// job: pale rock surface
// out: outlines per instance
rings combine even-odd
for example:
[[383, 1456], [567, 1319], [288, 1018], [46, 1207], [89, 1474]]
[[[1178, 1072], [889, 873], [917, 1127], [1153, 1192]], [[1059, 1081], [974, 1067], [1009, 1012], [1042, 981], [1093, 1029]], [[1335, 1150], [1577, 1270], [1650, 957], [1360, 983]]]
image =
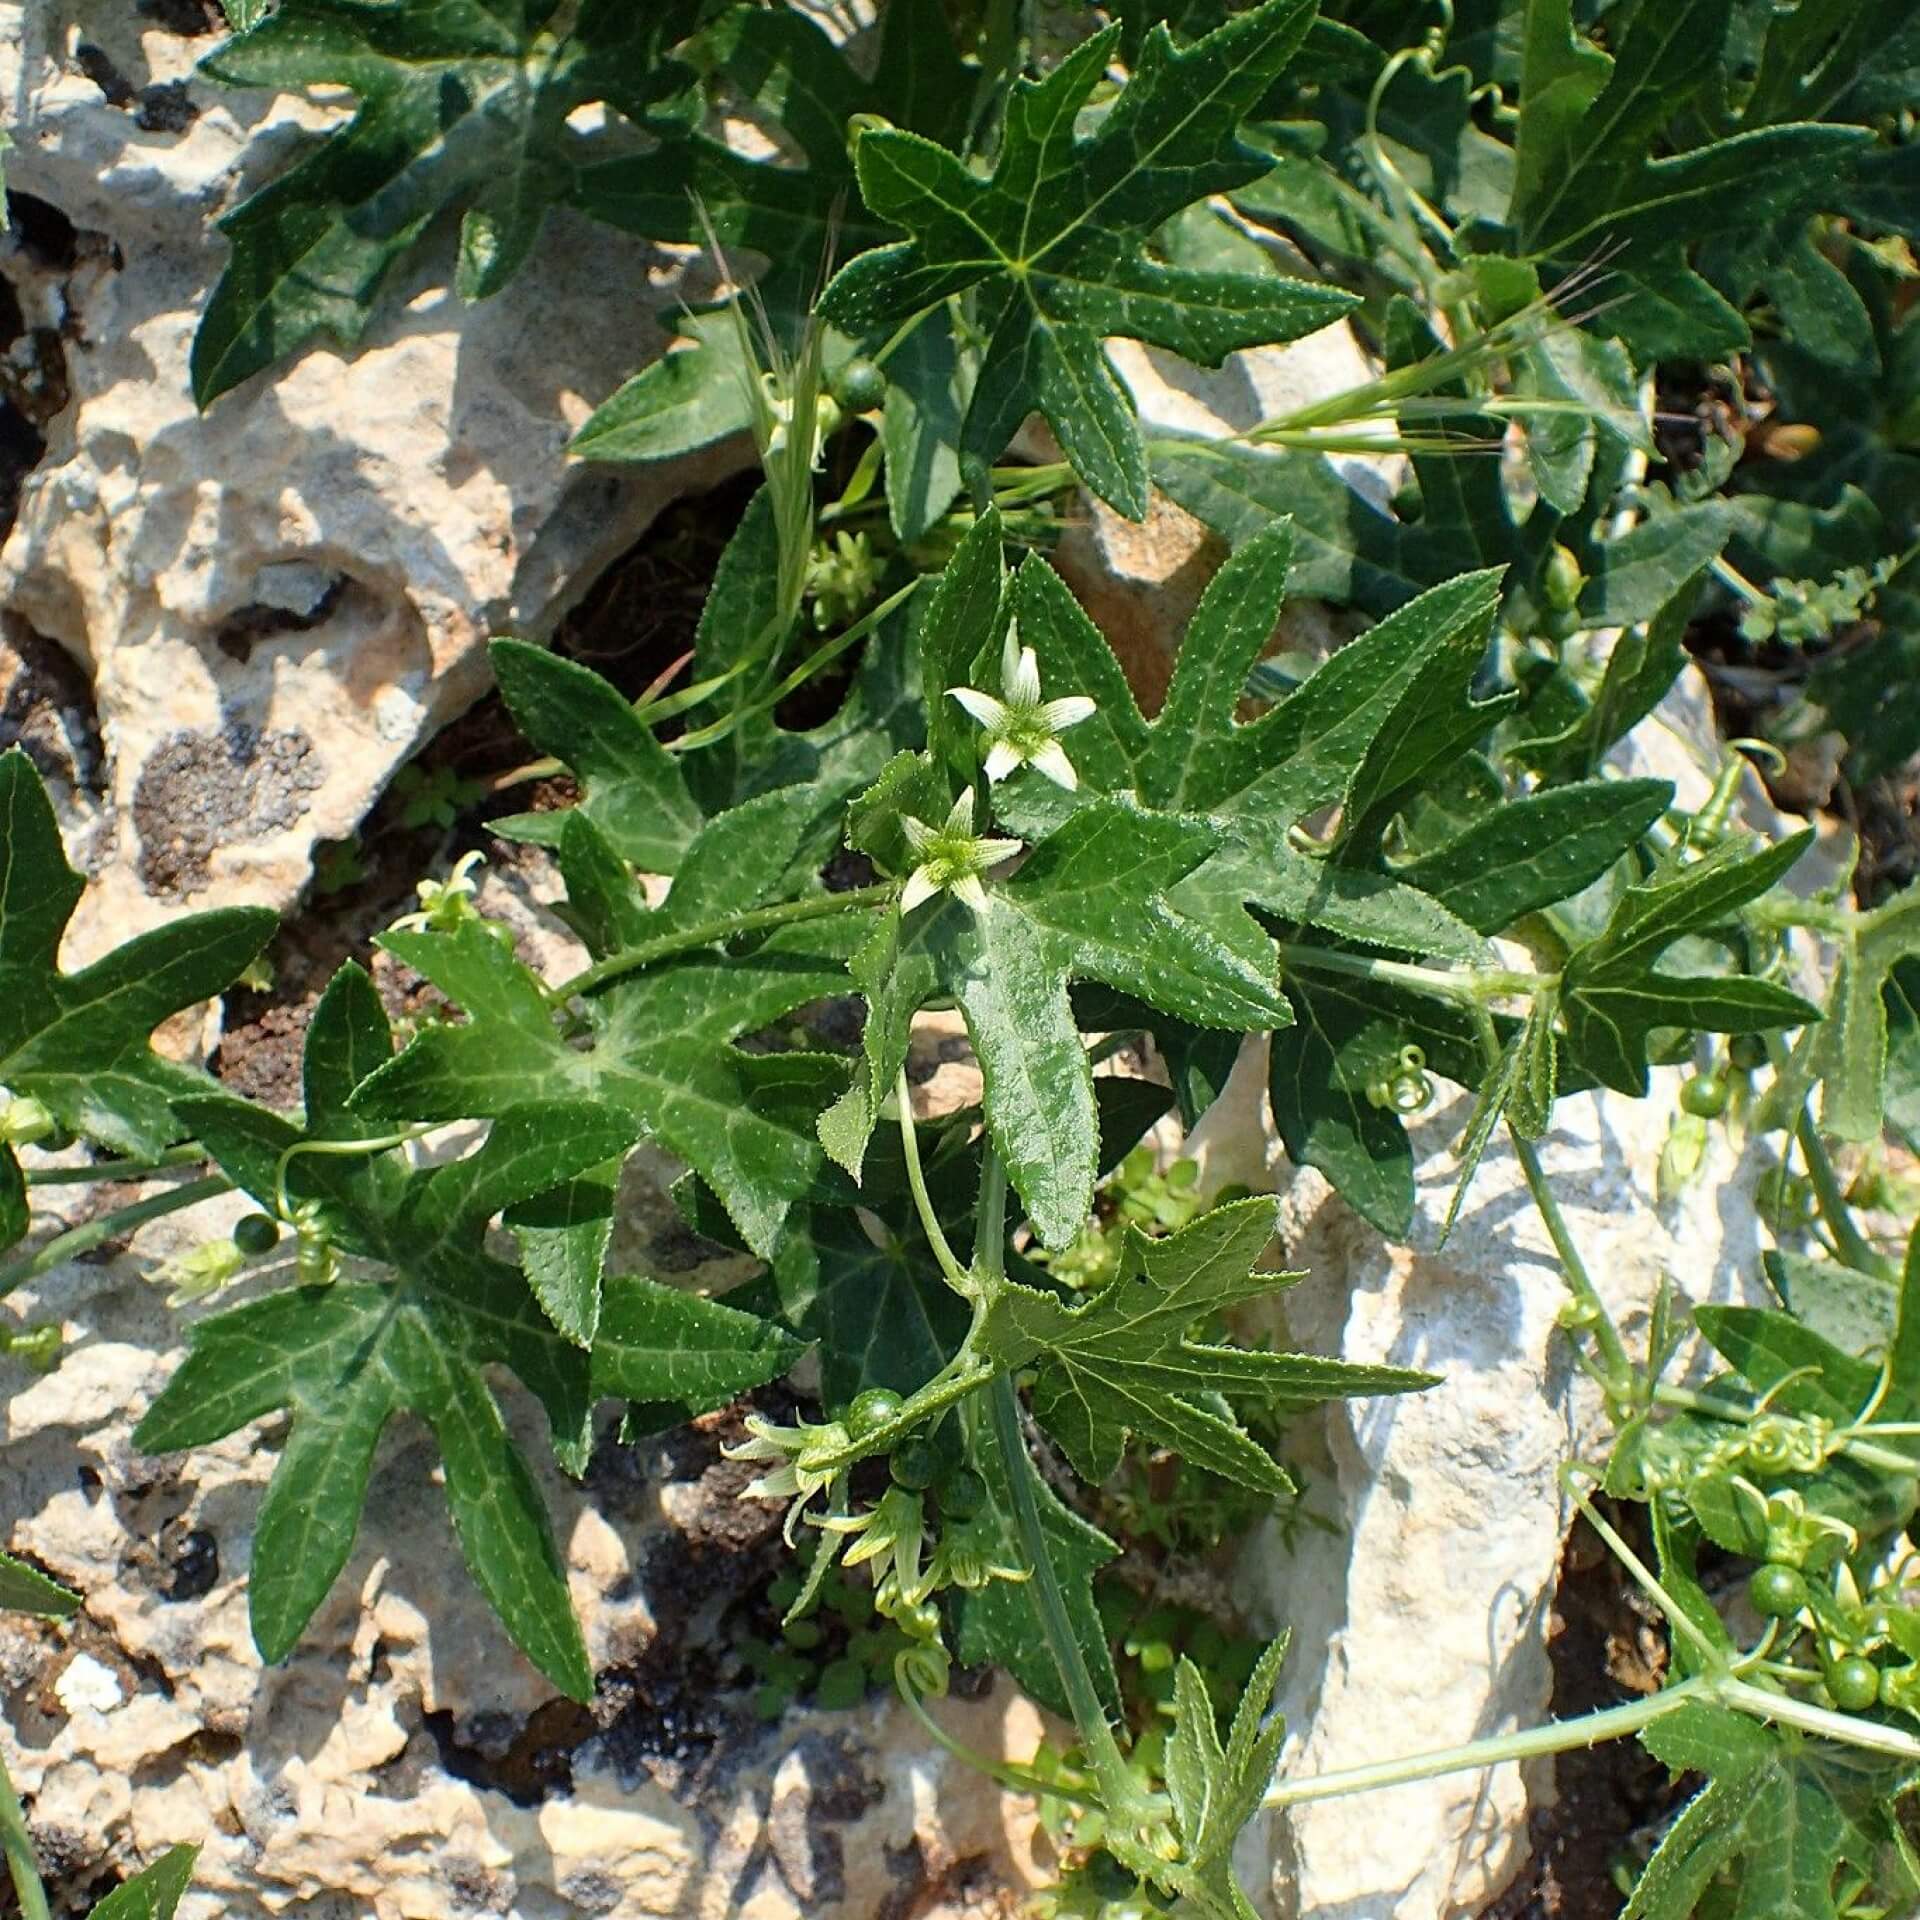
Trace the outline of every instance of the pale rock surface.
[[[1146, 712], [1158, 711], [1171, 675], [1172, 650], [1226, 549], [1195, 516], [1155, 491], [1145, 522], [1131, 522], [1083, 489], [1052, 557], [1112, 646]], [[1136, 341], [1108, 340], [1107, 351], [1132, 393], [1144, 430], [1220, 439], [1370, 380], [1375, 371], [1353, 329], [1342, 322], [1284, 346], [1235, 353], [1218, 369], [1200, 369]], [[1286, 646], [1323, 651], [1359, 627], [1318, 602], [1296, 601], [1285, 609], [1276, 640]], [[1393, 485], [1394, 462], [1373, 456], [1347, 456], [1338, 463], [1349, 481], [1383, 501]]]
[[164, 30], [161, 8], [37, 0], [0, 6], [0, 98], [18, 147], [7, 156], [9, 185], [72, 223], [65, 250], [13, 237], [0, 267], [16, 290], [27, 331], [13, 352], [39, 351], [47, 453], [23, 484], [17, 523], [0, 557], [0, 604], [83, 666], [98, 714], [103, 828], [84, 851], [95, 878], [69, 947], [77, 962], [191, 901], [293, 903], [308, 878], [314, 842], [351, 834], [395, 768], [486, 688], [485, 640], [502, 630], [541, 635], [665, 504], [738, 468], [741, 445], [650, 468], [587, 467], [566, 459], [567, 436], [624, 377], [667, 344], [652, 317], [680, 294], [688, 257], [557, 217], [524, 275], [494, 300], [466, 309], [449, 290], [446, 258], [403, 264], [356, 351], [315, 347], [195, 413], [187, 361], [199, 310], [226, 254], [211, 222], [279, 171], [343, 106], [225, 89], [192, 72], [215, 39]]
[[[1335, 1405], [1299, 1436], [1314, 1507], [1339, 1524], [1338, 1536], [1300, 1527], [1289, 1546], [1270, 1525], [1242, 1556], [1237, 1598], [1255, 1617], [1294, 1633], [1278, 1701], [1291, 1729], [1280, 1773], [1303, 1778], [1536, 1726], [1549, 1716], [1549, 1622], [1570, 1510], [1557, 1477], [1565, 1461], [1598, 1458], [1608, 1434], [1593, 1389], [1573, 1368], [1554, 1319], [1565, 1295], [1557, 1260], [1503, 1135], [1488, 1152], [1450, 1240], [1439, 1246], [1471, 1101], [1451, 1098], [1414, 1129], [1419, 1208], [1409, 1247], [1392, 1245], [1343, 1205], [1318, 1173], [1285, 1162], [1265, 1111], [1266, 1048], [1250, 1042], [1222, 1098], [1188, 1144], [1208, 1188], [1239, 1180], [1281, 1195], [1280, 1264], [1308, 1275], [1277, 1307], [1288, 1337], [1304, 1350], [1428, 1369], [1444, 1379], [1427, 1394]], [[1561, 1101], [1539, 1155], [1573, 1237], [1630, 1345], [1643, 1344], [1648, 1308], [1662, 1280], [1692, 1303], [1764, 1300], [1754, 1190], [1763, 1158], [1715, 1129], [1698, 1176], [1664, 1207], [1655, 1184], [1682, 1073], [1658, 1070], [1644, 1102], [1596, 1091]], [[1275, 1911], [1290, 1920], [1447, 1920], [1477, 1912], [1507, 1885], [1526, 1858], [1529, 1809], [1552, 1796], [1551, 1763], [1525, 1772], [1515, 1765], [1300, 1806], [1246, 1840], [1248, 1877], [1270, 1878]], [[1673, 779], [1681, 805], [1700, 806], [1711, 787], [1713, 727], [1703, 683], [1691, 671], [1618, 759], [1620, 773]], [[1785, 829], [1751, 778], [1741, 797], [1748, 823], [1777, 834]]]
[[[158, 1260], [228, 1225], [243, 1207], [236, 1198], [143, 1229], [130, 1253], [62, 1268], [18, 1300], [25, 1315], [62, 1322], [69, 1350], [49, 1377], [8, 1379], [0, 1413], [0, 1501], [10, 1547], [75, 1586], [86, 1604], [67, 1624], [0, 1618], [0, 1733], [57, 1898], [131, 1870], [179, 1841], [203, 1848], [182, 1920], [366, 1920], [602, 1915], [637, 1920], [873, 1920], [884, 1915], [987, 1916], [1007, 1891], [1043, 1881], [1051, 1856], [1030, 1809], [936, 1752], [888, 1696], [846, 1715], [794, 1710], [765, 1728], [721, 1689], [717, 1627], [721, 1607], [766, 1576], [775, 1510], [737, 1501], [745, 1471], [719, 1459], [712, 1434], [657, 1449], [604, 1448], [584, 1485], [541, 1463], [538, 1408], [509, 1390], [509, 1415], [547, 1496], [602, 1690], [590, 1711], [567, 1704], [509, 1646], [466, 1574], [437, 1487], [431, 1440], [403, 1421], [384, 1442], [353, 1560], [288, 1663], [263, 1671], [248, 1634], [245, 1584], [259, 1494], [278, 1454], [279, 1420], [186, 1455], [146, 1458], [131, 1447], [132, 1425], [180, 1360], [184, 1324], [147, 1274]], [[1029, 1757], [1042, 1732], [1033, 1708], [1005, 1689], [941, 1709], [959, 1738], [1010, 1757]]]

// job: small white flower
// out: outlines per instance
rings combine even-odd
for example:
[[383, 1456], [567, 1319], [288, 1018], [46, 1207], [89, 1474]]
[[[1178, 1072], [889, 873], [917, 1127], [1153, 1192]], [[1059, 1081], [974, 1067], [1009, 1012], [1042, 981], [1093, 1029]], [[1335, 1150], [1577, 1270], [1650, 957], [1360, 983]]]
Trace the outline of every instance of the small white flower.
[[844, 1484], [845, 1469], [821, 1464], [849, 1445], [846, 1428], [837, 1422], [782, 1427], [755, 1413], [744, 1422], [751, 1438], [742, 1444], [720, 1448], [729, 1460], [775, 1463], [772, 1470], [757, 1477], [742, 1490], [742, 1497], [791, 1502], [784, 1526], [785, 1537], [791, 1546], [803, 1511], [817, 1494], [827, 1493], [832, 1501], [836, 1487]]
[[902, 890], [900, 909], [904, 916], [940, 891], [950, 891], [976, 913], [986, 911], [987, 897], [980, 877], [992, 866], [1020, 851], [1021, 841], [974, 836], [974, 788], [968, 787], [956, 800], [945, 823], [937, 829], [909, 816], [901, 824], [917, 863]]
[[1044, 702], [1035, 651], [1018, 645], [1017, 631], [1010, 626], [1002, 653], [1002, 699], [971, 688], [951, 688], [947, 690], [980, 725], [990, 746], [984, 768], [990, 781], [997, 782], [1027, 764], [1069, 792], [1077, 788], [1077, 774], [1056, 735], [1093, 715], [1096, 702], [1079, 694]]

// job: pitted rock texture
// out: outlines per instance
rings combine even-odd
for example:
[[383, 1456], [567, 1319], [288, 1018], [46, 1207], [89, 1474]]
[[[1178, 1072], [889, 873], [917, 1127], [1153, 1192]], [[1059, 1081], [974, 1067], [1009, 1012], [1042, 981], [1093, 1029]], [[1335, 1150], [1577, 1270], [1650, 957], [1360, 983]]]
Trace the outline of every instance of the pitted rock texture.
[[80, 0], [0, 4], [0, 90], [17, 147], [7, 158], [16, 218], [0, 253], [0, 496], [17, 487], [17, 518], [0, 558], [0, 607], [83, 666], [106, 750], [99, 798], [124, 824], [173, 763], [151, 764], [183, 735], [208, 741], [308, 739], [298, 801], [218, 819], [219, 756], [205, 764], [207, 820], [187, 834], [124, 830], [105, 848], [69, 949], [75, 962], [162, 918], [182, 900], [291, 904], [307, 881], [314, 842], [350, 835], [396, 766], [486, 687], [485, 640], [503, 630], [539, 636], [672, 498], [713, 484], [746, 457], [742, 445], [639, 470], [584, 466], [566, 457], [567, 437], [625, 376], [667, 344], [652, 316], [679, 295], [687, 259], [567, 217], [552, 221], [523, 278], [494, 300], [468, 309], [448, 289], [449, 259], [425, 256], [402, 267], [359, 347], [344, 354], [319, 344], [196, 413], [187, 360], [200, 308], [225, 256], [212, 221], [281, 170], [343, 106], [222, 88], [195, 75], [214, 11], [194, 0], [102, 7]]
[[[62, 1912], [179, 1841], [203, 1847], [182, 1920], [613, 1916], [681, 1920], [983, 1920], [1046, 1875], [1050, 1856], [1030, 1809], [939, 1754], [888, 1696], [841, 1715], [794, 1710], [764, 1726], [728, 1640], [727, 1614], [778, 1565], [777, 1509], [738, 1502], [738, 1474], [718, 1454], [727, 1415], [651, 1446], [623, 1447], [607, 1434], [584, 1484], [538, 1466], [600, 1683], [590, 1709], [562, 1700], [508, 1644], [462, 1567], [424, 1431], [399, 1424], [382, 1445], [354, 1558], [288, 1663], [263, 1671], [247, 1631], [246, 1585], [259, 1493], [277, 1457], [278, 1420], [184, 1456], [144, 1457], [131, 1446], [131, 1426], [179, 1361], [185, 1325], [147, 1274], [157, 1259], [225, 1226], [244, 1208], [237, 1198], [145, 1229], [131, 1251], [57, 1270], [20, 1303], [25, 1314], [62, 1321], [69, 1348], [52, 1376], [6, 1381], [0, 1487], [10, 1547], [78, 1588], [85, 1610], [66, 1624], [0, 1618], [0, 1733]], [[959, 1738], [1025, 1758], [1041, 1733], [1034, 1711], [1004, 1688], [940, 1708]], [[514, 1393], [508, 1412], [530, 1460], [541, 1461], [539, 1410]]]

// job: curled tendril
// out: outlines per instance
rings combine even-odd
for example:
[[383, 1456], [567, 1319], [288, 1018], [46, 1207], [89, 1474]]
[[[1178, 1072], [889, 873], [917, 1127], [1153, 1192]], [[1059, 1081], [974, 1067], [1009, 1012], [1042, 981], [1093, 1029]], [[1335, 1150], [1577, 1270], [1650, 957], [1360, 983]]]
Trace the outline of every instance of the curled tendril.
[[1394, 1069], [1369, 1085], [1366, 1095], [1373, 1106], [1407, 1116], [1422, 1112], [1433, 1102], [1435, 1092], [1433, 1083], [1426, 1071], [1426, 1058], [1423, 1048], [1409, 1043], [1400, 1049]]

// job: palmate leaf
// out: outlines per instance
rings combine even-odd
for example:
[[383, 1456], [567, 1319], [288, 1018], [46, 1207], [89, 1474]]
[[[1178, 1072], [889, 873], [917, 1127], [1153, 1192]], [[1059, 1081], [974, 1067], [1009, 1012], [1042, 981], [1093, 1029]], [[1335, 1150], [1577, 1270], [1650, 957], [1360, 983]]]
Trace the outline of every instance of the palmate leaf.
[[198, 1135], [234, 1182], [273, 1207], [282, 1177], [292, 1202], [317, 1204], [341, 1252], [386, 1274], [273, 1293], [197, 1324], [187, 1359], [138, 1425], [135, 1442], [150, 1452], [205, 1444], [284, 1407], [295, 1419], [258, 1516], [249, 1599], [255, 1640], [269, 1662], [285, 1657], [344, 1565], [352, 1546], [379, 1435], [396, 1412], [414, 1412], [432, 1426], [443, 1456], [448, 1504], [468, 1567], [518, 1647], [557, 1685], [577, 1699], [589, 1696], [593, 1682], [538, 1488], [504, 1421], [485, 1369], [508, 1365], [541, 1402], [562, 1464], [584, 1469], [592, 1404], [603, 1395], [705, 1411], [785, 1369], [799, 1350], [787, 1335], [749, 1315], [629, 1275], [608, 1279], [591, 1354], [557, 1331], [537, 1305], [521, 1272], [486, 1253], [482, 1238], [493, 1215], [624, 1153], [636, 1129], [622, 1113], [575, 1098], [511, 1105], [471, 1156], [419, 1171], [391, 1152], [286, 1154], [298, 1142], [363, 1138], [365, 1122], [348, 1109], [354, 1086], [392, 1050], [386, 1016], [366, 974], [351, 965], [336, 976], [314, 1013], [306, 1050], [304, 1127], [225, 1097], [182, 1103]]
[[1753, 853], [1729, 841], [1689, 865], [1672, 867], [1622, 894], [1601, 934], [1574, 950], [1562, 972], [1560, 996], [1568, 1044], [1575, 1059], [1611, 1088], [1640, 1096], [1647, 1092], [1649, 1035], [1658, 1027], [1737, 1033], [1803, 1025], [1820, 1018], [1820, 1010], [1777, 983], [1742, 975], [1675, 974], [1659, 971], [1656, 964], [1675, 940], [1728, 924], [1740, 906], [1766, 892], [1794, 865], [1813, 837], [1807, 831]]
[[[0, 756], [0, 1088], [42, 1102], [60, 1126], [124, 1153], [150, 1157], [188, 1130], [174, 1117], [173, 1101], [210, 1090], [207, 1077], [157, 1056], [148, 1043], [153, 1029], [170, 1016], [226, 989], [273, 935], [279, 922], [270, 909], [230, 908], [184, 917], [135, 938], [78, 972], [63, 973], [58, 965], [59, 944], [86, 883], [67, 863], [52, 804], [30, 759], [18, 748]], [[0, 1144], [0, 1240], [16, 1240], [26, 1228], [26, 1186], [10, 1148]]]
[[284, 0], [203, 61], [202, 71], [230, 86], [295, 90], [344, 85], [359, 101], [356, 114], [295, 166], [220, 221], [233, 251], [196, 332], [192, 358], [194, 397], [201, 406], [321, 333], [349, 346], [361, 336], [381, 281], [443, 208], [463, 208], [456, 287], [466, 299], [498, 291], [527, 258], [550, 208], [568, 199], [590, 143], [567, 123], [577, 108], [600, 101], [635, 119], [691, 77], [660, 58], [699, 21], [701, 0], [635, 6], [620, 0], [402, 0]]
[[982, 476], [1029, 412], [1041, 411], [1085, 484], [1122, 512], [1141, 519], [1148, 505], [1146, 456], [1131, 401], [1100, 344], [1106, 335], [1128, 335], [1212, 366], [1235, 348], [1296, 338], [1340, 318], [1355, 302], [1345, 293], [1283, 279], [1165, 267], [1145, 257], [1143, 240], [1189, 204], [1254, 179], [1266, 163], [1238, 140], [1238, 124], [1296, 50], [1314, 11], [1309, 0], [1269, 0], [1179, 51], [1162, 25], [1147, 34], [1131, 79], [1090, 136], [1078, 138], [1075, 121], [1119, 43], [1117, 25], [1087, 40], [1040, 82], [1018, 81], [1007, 101], [1003, 144], [993, 176], [982, 179], [943, 146], [905, 131], [863, 131], [854, 158], [866, 208], [913, 237], [855, 258], [830, 283], [821, 306], [828, 320], [853, 335], [887, 334], [954, 295], [972, 293], [988, 341], [960, 440], [963, 466]]
[[1252, 1199], [1216, 1208], [1171, 1237], [1155, 1241], [1129, 1228], [1119, 1275], [1090, 1300], [1074, 1306], [1049, 1293], [1009, 1284], [980, 1329], [980, 1351], [1010, 1371], [1032, 1368], [1034, 1417], [1061, 1446], [1082, 1477], [1096, 1484], [1112, 1474], [1133, 1431], [1216, 1474], [1261, 1491], [1280, 1494], [1292, 1486], [1287, 1474], [1231, 1418], [1201, 1403], [1208, 1396], [1236, 1390], [1261, 1394], [1279, 1407], [1304, 1408], [1335, 1398], [1416, 1390], [1435, 1384], [1435, 1376], [1409, 1370], [1195, 1342], [1192, 1328], [1236, 1304], [1265, 1296], [1300, 1277], [1252, 1271], [1275, 1231], [1275, 1208], [1269, 1199]]
[[1689, 1920], [1711, 1888], [1718, 1887], [1729, 1920], [1843, 1920], [1839, 1888], [1858, 1877], [1893, 1903], [1885, 1911], [1905, 1911], [1920, 1889], [1904, 1864], [1911, 1852], [1897, 1841], [1894, 1797], [1901, 1783], [1897, 1771], [1812, 1741], [1788, 1728], [1768, 1726], [1722, 1707], [1694, 1702], [1643, 1730], [1641, 1743], [1675, 1771], [1706, 1773], [1710, 1781], [1675, 1820], [1643, 1871], [1622, 1920]]
[[1236, 1707], [1225, 1747], [1220, 1740], [1213, 1705], [1200, 1670], [1183, 1654], [1176, 1666], [1172, 1732], [1166, 1745], [1165, 1772], [1182, 1848], [1177, 1862], [1140, 1865], [1166, 1891], [1178, 1894], [1205, 1920], [1255, 1920], [1256, 1911], [1233, 1875], [1232, 1852], [1239, 1834], [1259, 1812], [1285, 1738], [1286, 1722], [1279, 1714], [1266, 1718], [1288, 1642], [1284, 1634], [1263, 1652]]
[[[897, 127], [956, 148], [962, 141], [977, 76], [960, 62], [939, 0], [895, 0], [882, 13], [872, 76], [857, 70], [820, 27], [798, 11], [744, 6], [730, 10], [686, 50], [686, 59], [721, 74], [732, 92], [770, 117], [805, 164], [751, 159], [701, 129], [668, 129], [657, 151], [604, 161], [583, 172], [574, 202], [595, 217], [655, 239], [750, 250], [766, 262], [754, 280], [754, 297], [781, 342], [795, 347], [830, 260], [896, 239], [898, 230], [866, 209], [855, 180], [848, 130], [857, 115], [883, 116]], [[740, 329], [723, 311], [681, 317], [684, 345], [634, 375], [589, 419], [574, 441], [574, 451], [596, 459], [651, 460], [682, 454], [750, 427], [752, 410]], [[919, 539], [951, 503], [960, 483], [956, 443], [966, 396], [948, 315], [931, 315], [886, 357], [887, 395], [883, 420], [890, 520], [901, 539]], [[834, 333], [825, 344], [830, 369], [857, 345]]]
[[494, 1116], [529, 1098], [590, 1100], [615, 1109], [697, 1169], [719, 1194], [748, 1245], [764, 1257], [771, 1254], [795, 1204], [808, 1192], [822, 1159], [810, 1125], [780, 1107], [766, 1108], [755, 1098], [752, 1059], [733, 1043], [810, 1001], [844, 990], [849, 917], [778, 930], [747, 953], [731, 954], [716, 943], [620, 978], [584, 1001], [585, 1048], [569, 1041], [541, 982], [478, 928], [383, 935], [382, 944], [438, 987], [466, 1012], [464, 1024], [430, 1027], [362, 1086], [354, 1104], [363, 1121]]
[[821, 1123], [820, 1134], [836, 1160], [857, 1174], [880, 1107], [905, 1060], [912, 1017], [928, 1001], [947, 998], [960, 1008], [982, 1071], [987, 1125], [1044, 1244], [1063, 1248], [1080, 1231], [1091, 1203], [1099, 1147], [1092, 1076], [1067, 991], [1071, 979], [1098, 979], [1198, 1025], [1265, 1027], [1288, 1018], [1274, 978], [1271, 942], [1244, 916], [1202, 916], [1182, 911], [1169, 891], [1220, 844], [1204, 821], [1147, 813], [1104, 799], [1080, 810], [1035, 849], [1021, 872], [992, 886], [985, 911], [976, 912], [945, 894], [904, 917], [892, 909], [851, 962], [854, 982], [869, 1000], [863, 1076]]
[[[1663, 150], [1668, 130], [1720, 76], [1733, 0], [1687, 0], [1634, 12], [1614, 55], [1603, 54], [1572, 32], [1570, 0], [1529, 0], [1514, 184], [1506, 219], [1520, 249], [1534, 259], [1573, 263], [1610, 248], [1609, 267], [1635, 294], [1609, 316], [1609, 327], [1633, 339], [1637, 326], [1679, 310], [1694, 314], [1694, 353], [1744, 345], [1747, 330], [1740, 318], [1686, 263], [1685, 248], [1722, 230], [1730, 196], [1736, 196], [1748, 232], [1818, 207], [1873, 137], [1865, 128], [1810, 124], [1761, 126], [1676, 152]], [[1660, 351], [1680, 343], [1652, 340]]]

